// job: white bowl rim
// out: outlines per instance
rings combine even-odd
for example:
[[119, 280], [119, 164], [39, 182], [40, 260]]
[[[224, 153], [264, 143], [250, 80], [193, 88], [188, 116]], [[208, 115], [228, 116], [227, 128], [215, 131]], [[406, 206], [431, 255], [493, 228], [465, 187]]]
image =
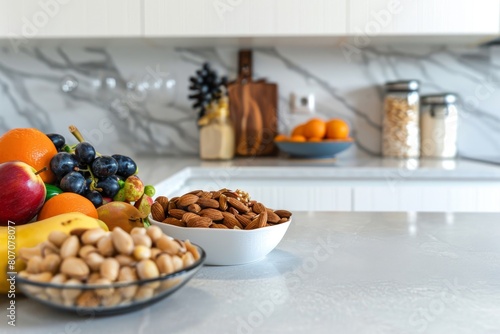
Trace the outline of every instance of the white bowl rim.
[[282, 223], [255, 229], [250, 230], [240, 229], [227, 229], [217, 228], [195, 227], [182, 227], [170, 224], [163, 223], [153, 219], [151, 213], [148, 218], [152, 222], [159, 224], [168, 226], [174, 229], [185, 231], [208, 231], [206, 230], [213, 231], [220, 231], [215, 233], [245, 233], [249, 234], [254, 233], [264, 233], [259, 231], [264, 231], [277, 228], [281, 226], [287, 226], [292, 222], [292, 217], [289, 218], [287, 222]]

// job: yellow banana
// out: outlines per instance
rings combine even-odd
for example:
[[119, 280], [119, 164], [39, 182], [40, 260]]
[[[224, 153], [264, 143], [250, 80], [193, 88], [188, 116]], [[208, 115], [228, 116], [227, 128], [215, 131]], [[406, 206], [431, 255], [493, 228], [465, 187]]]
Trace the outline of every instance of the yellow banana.
[[[80, 213], [75, 212], [62, 214], [36, 222], [15, 227], [0, 227], [0, 294], [6, 294], [9, 290], [9, 283], [7, 280], [7, 272], [18, 272], [23, 269], [25, 265], [18, 257], [18, 252], [20, 248], [31, 248], [48, 239], [48, 235], [53, 231], [58, 230], [69, 234], [70, 231], [77, 228], [90, 229], [99, 227], [107, 231], [108, 226], [99, 220]], [[9, 265], [9, 259], [11, 260], [10, 264], [13, 264], [13, 253], [16, 257], [14, 271]]]

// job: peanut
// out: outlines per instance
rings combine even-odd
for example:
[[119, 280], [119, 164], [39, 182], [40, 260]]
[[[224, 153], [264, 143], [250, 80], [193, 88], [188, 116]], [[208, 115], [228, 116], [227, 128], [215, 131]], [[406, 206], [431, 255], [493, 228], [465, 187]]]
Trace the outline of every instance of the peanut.
[[152, 260], [148, 259], [144, 259], [146, 260], [141, 260], [137, 265], [137, 272], [140, 279], [149, 279], [159, 277], [159, 272], [158, 268], [155, 263]]
[[[64, 259], [61, 265], [61, 272], [72, 278], [76, 278], [77, 279], [82, 280], [87, 278], [90, 272], [89, 266], [85, 263], [82, 259], [74, 257], [69, 257]], [[94, 254], [96, 253], [91, 253]]]
[[151, 248], [148, 247], [143, 245], [139, 245], [135, 247], [133, 253], [134, 258], [139, 261], [141, 260], [150, 258], [151, 254]]
[[55, 246], [60, 248], [65, 240], [69, 237], [69, 235], [61, 231], [53, 231], [49, 234], [48, 239], [48, 240], [54, 244]]
[[[135, 246], [142, 245], [146, 247], [151, 248], [152, 244], [152, 240], [151, 239], [148, 235], [144, 234], [139, 234], [135, 233], [137, 234], [132, 235], [132, 238]], [[145, 231], [145, 229], [143, 228], [141, 229]]]
[[61, 264], [61, 259], [59, 255], [55, 254], [49, 254], [42, 260], [41, 267], [42, 271], [49, 272], [52, 274], [56, 274], [58, 272], [60, 264]]
[[122, 229], [118, 227], [116, 227], [111, 233], [113, 244], [116, 250], [120, 253], [125, 255], [129, 255], [133, 252], [134, 244], [132, 237]]
[[107, 232], [100, 228], [93, 228], [95, 229], [86, 230], [81, 237], [83, 244], [88, 245], [92, 245], [96, 244], [99, 239], [107, 234]]
[[119, 262], [114, 258], [106, 258], [102, 263], [100, 267], [100, 273], [102, 277], [107, 279], [112, 282], [116, 280], [118, 277], [120, 266]]
[[94, 252], [89, 254], [88, 254], [85, 260], [87, 264], [93, 272], [94, 271], [98, 271], [100, 268], [100, 267], [104, 260], [103, 256], [102, 256], [98, 253]]
[[111, 234], [107, 234], [99, 239], [97, 243], [97, 248], [100, 254], [105, 257], [110, 257], [114, 255], [115, 251], [112, 239]]
[[148, 236], [153, 240], [151, 241], [155, 241], [162, 236], [163, 236], [163, 232], [161, 230], [158, 226], [151, 226], [147, 228], [146, 232]]
[[74, 235], [73, 235], [71, 236], [70, 236], [65, 240], [61, 246], [60, 251], [60, 256], [64, 259], [74, 257], [77, 255], [80, 248], [80, 243], [78, 237]]

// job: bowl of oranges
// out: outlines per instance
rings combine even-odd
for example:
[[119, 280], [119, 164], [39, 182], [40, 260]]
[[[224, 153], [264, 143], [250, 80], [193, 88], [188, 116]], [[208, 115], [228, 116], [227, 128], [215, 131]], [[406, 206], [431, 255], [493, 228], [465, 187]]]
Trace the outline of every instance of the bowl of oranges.
[[349, 148], [353, 142], [349, 135], [350, 129], [348, 123], [340, 119], [331, 119], [326, 121], [318, 118], [313, 118], [304, 123], [299, 124], [294, 128], [289, 136], [282, 134], [277, 135], [275, 139], [276, 144], [280, 150], [294, 157], [307, 158], [328, 158], [333, 157], [337, 154]]

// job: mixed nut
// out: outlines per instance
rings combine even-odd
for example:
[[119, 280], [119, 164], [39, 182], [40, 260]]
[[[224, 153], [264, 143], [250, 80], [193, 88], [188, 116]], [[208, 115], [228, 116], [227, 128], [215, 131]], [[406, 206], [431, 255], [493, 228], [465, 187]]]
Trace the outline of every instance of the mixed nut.
[[[182, 279], [179, 277], [139, 284], [135, 284], [138, 280], [153, 279], [173, 273], [194, 264], [201, 257], [197, 247], [186, 241], [174, 239], [164, 234], [158, 226], [152, 226], [148, 228], [133, 228], [130, 234], [118, 227], [111, 232], [107, 232], [101, 229], [73, 230], [70, 235], [57, 231], [52, 232], [46, 241], [33, 248], [20, 249], [20, 256], [27, 264], [27, 268], [18, 274], [29, 281], [64, 285], [64, 288], [25, 285], [25, 289], [39, 297], [66, 306], [91, 307], [108, 307], [127, 304], [149, 298], [180, 283]], [[93, 290], [92, 285], [99, 285]], [[123, 283], [120, 287], [116, 283]]]
[[151, 208], [151, 213], [154, 220], [165, 223], [181, 227], [213, 228], [226, 229], [243, 229], [248, 230], [270, 226], [286, 222], [289, 220], [292, 214], [286, 210], [274, 210], [266, 207], [261, 203], [254, 200], [250, 200], [248, 193], [240, 190], [232, 191], [224, 188], [217, 191], [209, 191], [195, 190], [178, 197], [171, 198], [170, 200], [164, 196], [157, 197]]

